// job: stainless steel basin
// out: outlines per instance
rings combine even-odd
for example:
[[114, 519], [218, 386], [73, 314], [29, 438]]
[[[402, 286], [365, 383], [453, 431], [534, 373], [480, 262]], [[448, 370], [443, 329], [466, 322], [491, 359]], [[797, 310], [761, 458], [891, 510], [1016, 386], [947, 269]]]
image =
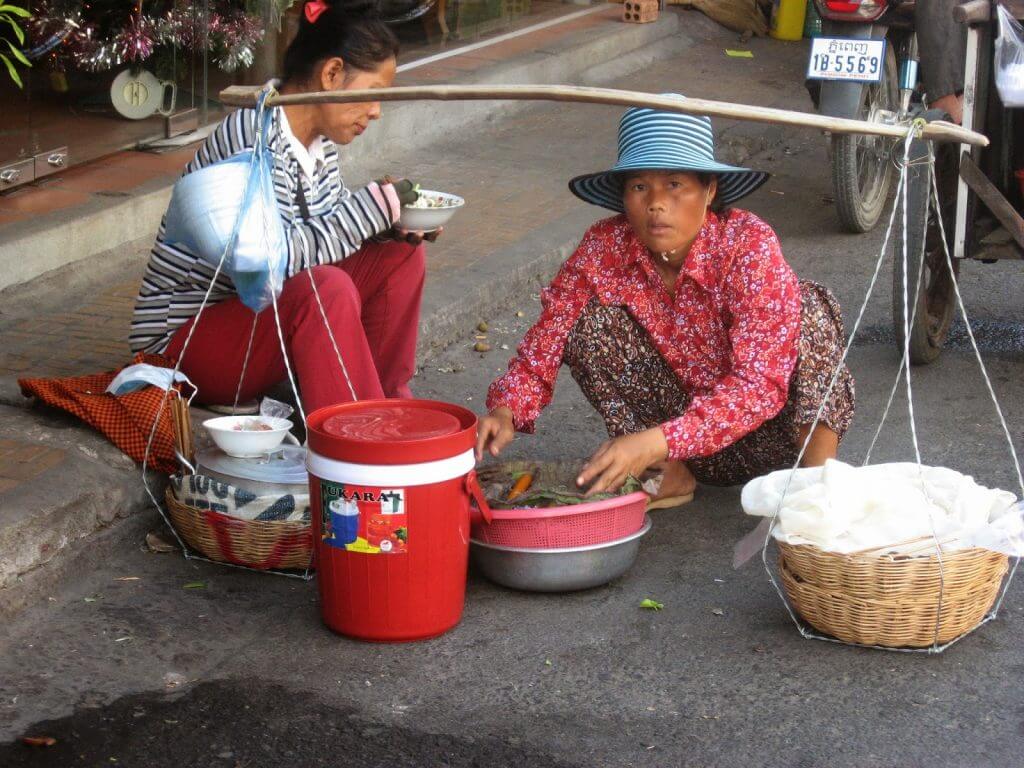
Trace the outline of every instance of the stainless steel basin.
[[637, 556], [641, 539], [652, 526], [649, 516], [639, 531], [627, 537], [606, 543], [573, 548], [537, 549], [502, 547], [471, 540], [471, 558], [478, 569], [491, 581], [514, 589], [543, 592], [564, 592], [586, 589], [605, 584], [624, 574], [633, 564]]

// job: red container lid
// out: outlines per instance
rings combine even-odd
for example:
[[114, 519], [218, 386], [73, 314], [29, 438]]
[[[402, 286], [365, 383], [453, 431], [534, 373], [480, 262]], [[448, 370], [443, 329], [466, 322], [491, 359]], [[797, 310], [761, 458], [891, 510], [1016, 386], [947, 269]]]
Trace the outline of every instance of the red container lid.
[[341, 461], [363, 464], [413, 464], [453, 457], [471, 449], [475, 441], [476, 415], [462, 407], [438, 401], [407, 399], [388, 399], [344, 403], [320, 409], [309, 415], [307, 422], [310, 449], [316, 454]]
[[378, 406], [343, 412], [329, 417], [323, 422], [322, 429], [326, 434], [337, 437], [376, 442], [387, 442], [430, 439], [452, 434], [458, 431], [460, 424], [458, 418], [442, 411], [408, 406], [401, 403], [394, 407]]

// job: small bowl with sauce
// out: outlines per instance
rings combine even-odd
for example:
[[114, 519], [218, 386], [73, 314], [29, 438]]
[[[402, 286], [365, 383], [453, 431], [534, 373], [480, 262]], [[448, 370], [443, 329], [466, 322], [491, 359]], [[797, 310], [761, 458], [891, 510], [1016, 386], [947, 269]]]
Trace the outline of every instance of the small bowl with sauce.
[[289, 419], [261, 416], [225, 416], [209, 419], [203, 422], [203, 426], [217, 446], [228, 455], [239, 458], [254, 458], [263, 456], [275, 450], [286, 440], [295, 445], [299, 444], [297, 439], [290, 432], [294, 424]]

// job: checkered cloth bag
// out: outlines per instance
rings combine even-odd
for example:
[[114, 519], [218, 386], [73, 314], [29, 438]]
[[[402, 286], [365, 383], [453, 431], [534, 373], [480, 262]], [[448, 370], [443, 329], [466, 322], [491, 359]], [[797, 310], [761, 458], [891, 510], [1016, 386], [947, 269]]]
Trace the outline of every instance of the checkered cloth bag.
[[[174, 431], [169, 408], [160, 406], [166, 393], [158, 387], [148, 386], [136, 392], [115, 396], [104, 391], [119, 371], [105, 373], [58, 379], [34, 378], [18, 379], [21, 390], [26, 397], [36, 397], [41, 402], [73, 414], [103, 434], [129, 457], [140, 464], [144, 459], [146, 446], [155, 416], [161, 412], [149, 458], [149, 468], [169, 474], [178, 471], [174, 450]], [[163, 356], [138, 353], [131, 364], [144, 363], [159, 367], [172, 368], [173, 364]]]

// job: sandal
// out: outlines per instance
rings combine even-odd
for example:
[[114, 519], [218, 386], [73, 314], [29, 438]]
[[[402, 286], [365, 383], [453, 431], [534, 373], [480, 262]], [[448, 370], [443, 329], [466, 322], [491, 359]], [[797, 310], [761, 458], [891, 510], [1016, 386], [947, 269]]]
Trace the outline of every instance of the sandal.
[[686, 495], [659, 498], [649, 501], [646, 508], [648, 512], [653, 510], [673, 508], [685, 505], [693, 501], [694, 497], [694, 492]]

